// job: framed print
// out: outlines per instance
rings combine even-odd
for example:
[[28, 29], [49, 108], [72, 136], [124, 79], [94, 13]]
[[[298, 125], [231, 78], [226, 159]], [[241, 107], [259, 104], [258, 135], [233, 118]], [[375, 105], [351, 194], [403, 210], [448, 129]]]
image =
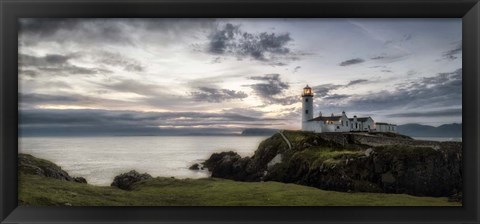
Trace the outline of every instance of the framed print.
[[478, 114], [478, 42], [479, 5], [477, 1], [305, 1], [239, 1], [145, 1], [40, 1], [2, 1], [1, 151], [1, 221], [7, 223], [48, 222], [119, 222], [123, 223], [164, 222], [298, 222], [333, 223], [392, 222], [399, 223], [418, 222], [478, 223], [479, 181]]

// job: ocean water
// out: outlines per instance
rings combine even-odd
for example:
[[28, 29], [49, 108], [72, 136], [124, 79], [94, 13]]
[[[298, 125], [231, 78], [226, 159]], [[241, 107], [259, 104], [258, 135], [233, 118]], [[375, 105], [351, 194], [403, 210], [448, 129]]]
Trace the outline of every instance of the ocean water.
[[192, 164], [201, 162], [208, 158], [213, 153], [229, 150], [233, 150], [243, 156], [251, 156], [257, 148], [260, 142], [268, 137], [260, 136], [155, 136], [123, 137], [24, 137], [19, 139], [19, 152], [30, 154], [39, 158], [50, 160], [60, 166], [72, 176], [82, 176], [91, 184], [105, 186], [110, 185], [116, 175], [135, 169], [139, 172], [146, 172], [155, 177], [159, 176], [181, 178], [202, 178], [210, 176], [207, 171], [193, 171], [188, 169]]

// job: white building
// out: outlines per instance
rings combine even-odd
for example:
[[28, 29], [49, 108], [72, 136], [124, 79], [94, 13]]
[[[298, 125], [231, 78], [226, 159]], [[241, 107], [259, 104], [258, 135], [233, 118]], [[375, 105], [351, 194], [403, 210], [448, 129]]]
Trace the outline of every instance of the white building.
[[329, 116], [323, 116], [320, 112], [319, 116], [314, 118], [313, 103], [313, 92], [311, 88], [307, 85], [303, 90], [302, 97], [302, 131], [310, 131], [319, 133], [324, 132], [353, 132], [357, 131], [368, 132], [374, 131], [385, 132], [396, 132], [396, 125], [391, 124], [387, 127], [382, 125], [386, 123], [376, 123], [378, 124], [382, 124], [381, 129], [377, 129], [374, 120], [370, 117], [357, 117], [356, 115], [352, 118], [348, 118], [344, 110], [341, 115], [336, 115], [332, 114]]
[[381, 132], [392, 132], [396, 133], [397, 131], [397, 126], [394, 124], [382, 123], [378, 122], [377, 124], [376, 122], [376, 131]]

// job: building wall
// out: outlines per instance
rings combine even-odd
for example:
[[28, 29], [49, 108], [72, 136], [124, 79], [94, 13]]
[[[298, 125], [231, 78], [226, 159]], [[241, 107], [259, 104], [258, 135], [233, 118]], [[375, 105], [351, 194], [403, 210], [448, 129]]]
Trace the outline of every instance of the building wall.
[[374, 119], [369, 118], [369, 119], [362, 123], [362, 128], [361, 130], [365, 131], [369, 131], [375, 128], [375, 124], [373, 120]]
[[376, 124], [376, 131], [379, 132], [392, 132], [396, 133], [397, 129], [396, 131], [396, 125], [386, 124]]
[[311, 96], [303, 96], [302, 99], [302, 130], [303, 130], [307, 131], [308, 127], [306, 126], [303, 125], [309, 123], [306, 121], [313, 119], [313, 113], [314, 115], [313, 106], [313, 97]]

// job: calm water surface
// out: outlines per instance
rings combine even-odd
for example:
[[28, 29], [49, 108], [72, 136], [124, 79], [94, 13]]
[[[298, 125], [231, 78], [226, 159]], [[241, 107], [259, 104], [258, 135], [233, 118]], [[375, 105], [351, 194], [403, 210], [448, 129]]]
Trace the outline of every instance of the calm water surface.
[[201, 162], [209, 157], [212, 153], [221, 151], [232, 150], [243, 156], [251, 156], [257, 148], [259, 143], [268, 137], [262, 136], [245, 137], [241, 136], [145, 136], [138, 137], [24, 137], [19, 139], [19, 152], [31, 154], [37, 157], [49, 160], [60, 166], [72, 176], [84, 176], [90, 184], [99, 185], [110, 185], [114, 177], [119, 174], [134, 169], [140, 172], [146, 172], [154, 176], [158, 176], [182, 178], [201, 178], [210, 176], [207, 171], [194, 171], [187, 169], [190, 165]]

